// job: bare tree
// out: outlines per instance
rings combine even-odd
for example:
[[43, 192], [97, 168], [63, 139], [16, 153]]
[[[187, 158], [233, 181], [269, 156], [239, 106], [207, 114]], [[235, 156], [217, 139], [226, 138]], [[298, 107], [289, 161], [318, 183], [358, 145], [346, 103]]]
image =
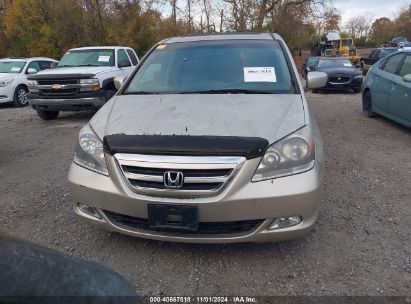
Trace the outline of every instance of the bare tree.
[[368, 17], [368, 18], [364, 16], [355, 16], [351, 18], [350, 18], [346, 24], [345, 27], [346, 31], [348, 32], [351, 37], [358, 38], [362, 38], [368, 36], [369, 33], [371, 28], [372, 22], [372, 16]]
[[173, 23], [173, 32], [176, 37], [177, 33], [177, 0], [169, 0], [172, 10], [172, 16], [171, 16]]

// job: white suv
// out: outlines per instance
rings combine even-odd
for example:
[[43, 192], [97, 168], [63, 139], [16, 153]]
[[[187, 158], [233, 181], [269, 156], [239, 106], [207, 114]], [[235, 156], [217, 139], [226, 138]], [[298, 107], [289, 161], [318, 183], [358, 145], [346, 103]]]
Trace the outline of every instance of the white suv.
[[27, 92], [28, 94], [27, 79], [27, 75], [35, 74], [40, 71], [51, 68], [58, 62], [54, 59], [42, 57], [37, 57], [33, 58], [8, 58], [0, 59], [0, 103], [5, 103], [12, 102], [15, 106], [19, 107], [28, 106]]

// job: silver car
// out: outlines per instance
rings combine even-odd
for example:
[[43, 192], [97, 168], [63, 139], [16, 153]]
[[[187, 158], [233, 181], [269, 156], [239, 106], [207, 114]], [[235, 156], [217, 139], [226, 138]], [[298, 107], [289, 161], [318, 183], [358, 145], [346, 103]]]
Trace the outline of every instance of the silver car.
[[[298, 238], [308, 233], [315, 223], [318, 214], [323, 171], [323, 148], [320, 133], [308, 106], [295, 64], [285, 43], [279, 35], [267, 33], [252, 33], [182, 37], [172, 38], [161, 41], [151, 49], [128, 79], [116, 78], [116, 86], [120, 89], [115, 97], [104, 105], [80, 132], [73, 162], [69, 174], [70, 189], [76, 213], [91, 224], [107, 230], [144, 238], [168, 241], [201, 243], [266, 242]], [[308, 88], [317, 88], [325, 85], [327, 77], [324, 73], [312, 72], [307, 75]]]

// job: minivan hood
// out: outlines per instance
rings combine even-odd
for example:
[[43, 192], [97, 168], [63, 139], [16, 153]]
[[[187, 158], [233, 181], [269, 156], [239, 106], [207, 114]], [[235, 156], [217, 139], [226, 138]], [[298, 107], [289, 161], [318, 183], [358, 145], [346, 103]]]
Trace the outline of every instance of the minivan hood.
[[49, 69], [41, 71], [34, 75], [54, 75], [73, 74], [100, 74], [98, 73], [109, 71], [113, 69], [115, 67], [109, 67], [105, 66], [107, 67], [71, 67], [61, 68]]
[[118, 134], [135, 135], [193, 135], [259, 137], [266, 139], [272, 143], [297, 130], [305, 125], [304, 109], [301, 95], [295, 94], [284, 95], [242, 94], [171, 94], [169, 95], [121, 95], [115, 97], [98, 111], [90, 122], [93, 129], [101, 139], [108, 135]]

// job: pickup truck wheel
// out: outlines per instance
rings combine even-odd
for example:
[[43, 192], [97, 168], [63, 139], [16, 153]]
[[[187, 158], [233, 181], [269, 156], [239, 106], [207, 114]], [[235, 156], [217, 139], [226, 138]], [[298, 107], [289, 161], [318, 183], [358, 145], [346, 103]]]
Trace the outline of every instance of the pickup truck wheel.
[[37, 112], [38, 116], [44, 120], [52, 120], [57, 118], [59, 114], [59, 111], [51, 111], [37, 110]]
[[13, 104], [17, 107], [24, 107], [28, 105], [28, 100], [27, 96], [28, 90], [25, 86], [21, 85], [19, 85], [16, 89], [14, 93]]
[[375, 112], [373, 112], [372, 107], [372, 96], [370, 91], [369, 90], [365, 92], [363, 96], [363, 102], [362, 100], [363, 106], [363, 114], [367, 117], [375, 117], [377, 116]]

